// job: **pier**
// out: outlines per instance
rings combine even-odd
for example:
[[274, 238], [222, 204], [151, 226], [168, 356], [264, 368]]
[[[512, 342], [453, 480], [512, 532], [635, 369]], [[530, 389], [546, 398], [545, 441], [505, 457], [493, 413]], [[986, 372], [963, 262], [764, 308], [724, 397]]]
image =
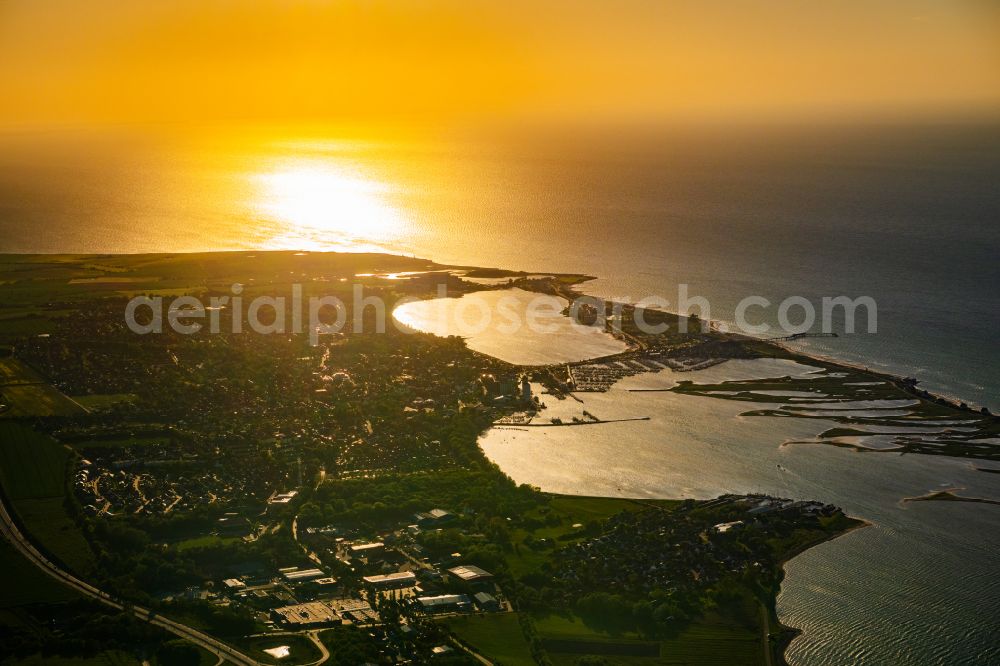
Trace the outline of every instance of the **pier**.
[[[578, 426], [595, 425], [611, 423], [642, 421], [647, 421], [651, 419], [648, 415], [643, 417], [637, 417], [603, 420], [597, 420], [562, 422], [554, 423], [550, 422], [546, 423], [518, 423], [515, 428], [536, 427], [561, 427]], [[494, 423], [493, 426], [512, 426], [508, 423]]]
[[807, 333], [799, 333], [781, 337], [770, 338], [769, 341], [775, 342], [778, 341], [789, 341], [807, 338], [835, 338], [839, 337], [837, 333], [833, 332], [827, 333]]

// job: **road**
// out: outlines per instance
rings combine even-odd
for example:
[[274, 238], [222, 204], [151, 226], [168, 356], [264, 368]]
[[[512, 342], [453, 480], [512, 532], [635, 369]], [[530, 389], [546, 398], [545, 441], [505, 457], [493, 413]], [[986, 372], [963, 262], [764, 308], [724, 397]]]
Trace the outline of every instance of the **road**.
[[256, 634], [250, 637], [261, 637], [272, 638], [282, 636], [287, 636], [304, 637], [312, 642], [320, 653], [320, 658], [303, 666], [319, 666], [329, 660], [331, 654], [326, 646], [319, 637], [324, 629], [315, 629], [303, 632], [295, 631], [277, 631], [260, 634]]
[[318, 666], [326, 662], [331, 656], [329, 651], [325, 645], [319, 637], [320, 631], [309, 631], [306, 635], [314, 644], [321, 653], [321, 657], [317, 660], [307, 666]]
[[[25, 558], [48, 575], [81, 594], [117, 610], [124, 610], [124, 605], [110, 595], [79, 579], [49, 560], [27, 539], [14, 522], [4, 501], [0, 497], [0, 532]], [[216, 655], [220, 660], [227, 660], [236, 666], [263, 666], [261, 663], [226, 644], [196, 629], [154, 613], [147, 609], [139, 606], [132, 606], [135, 616], [151, 623]]]
[[482, 655], [462, 643], [456, 637], [451, 637], [451, 643], [485, 666], [495, 666], [494, 662], [491, 661]]
[[772, 657], [772, 648], [770, 643], [769, 614], [763, 603], [760, 603], [760, 615], [763, 634], [763, 639], [764, 661], [765, 666], [773, 666]]
[[315, 552], [311, 551], [299, 540], [297, 523], [298, 517], [296, 514], [292, 521], [291, 528], [293, 539], [299, 546], [307, 557], [317, 565], [322, 566], [323, 564], [321, 559]]

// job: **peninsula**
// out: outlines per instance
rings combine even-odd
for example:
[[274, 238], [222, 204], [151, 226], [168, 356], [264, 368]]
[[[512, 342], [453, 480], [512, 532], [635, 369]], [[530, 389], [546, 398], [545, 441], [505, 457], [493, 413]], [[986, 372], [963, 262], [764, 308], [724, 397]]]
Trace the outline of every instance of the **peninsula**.
[[[5, 603], [0, 628], [13, 665], [87, 654], [95, 663], [232, 664], [485, 663], [509, 664], [778, 663], [795, 631], [779, 623], [774, 606], [785, 560], [864, 523], [809, 497], [726, 495], [710, 500], [621, 498], [556, 495], [516, 483], [484, 456], [476, 441], [490, 428], [556, 424], [524, 383], [539, 384], [554, 397], [605, 390], [622, 378], [671, 368], [680, 372], [744, 358], [802, 359], [822, 370], [816, 377], [677, 384], [676, 393], [773, 405], [745, 415], [832, 419], [840, 425], [813, 442], [876, 451], [869, 441], [893, 430], [893, 451], [996, 460], [997, 418], [919, 391], [913, 382], [802, 355], [778, 344], [714, 331], [709, 323], [648, 309], [641, 316], [667, 325], [657, 336], [638, 331], [635, 306], [620, 303], [620, 336], [629, 349], [612, 357], [524, 368], [473, 351], [460, 339], [376, 326], [377, 307], [354, 309], [353, 285], [386, 303], [461, 294], [514, 287], [572, 299], [585, 275], [535, 275], [453, 266], [393, 255], [254, 251], [200, 254], [0, 256], [0, 445]], [[346, 306], [346, 320], [370, 325], [323, 335], [312, 345], [307, 333], [233, 332], [233, 305], [220, 306], [220, 332], [136, 334], [122, 316], [131, 297], [209, 299], [232, 293], [236, 283], [244, 300], [302, 291], [302, 297], [337, 295]], [[904, 405], [873, 416], [856, 403]], [[600, 418], [577, 422], [602, 427]]]

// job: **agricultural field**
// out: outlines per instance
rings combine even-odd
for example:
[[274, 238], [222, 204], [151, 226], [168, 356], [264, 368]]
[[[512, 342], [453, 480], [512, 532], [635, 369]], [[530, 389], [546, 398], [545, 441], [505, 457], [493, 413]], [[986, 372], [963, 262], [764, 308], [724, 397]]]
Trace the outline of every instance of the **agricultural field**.
[[0, 481], [7, 497], [14, 501], [62, 496], [65, 491], [65, 476], [70, 453], [49, 437], [12, 422], [0, 422]]
[[36, 543], [74, 572], [85, 574], [92, 572], [95, 565], [94, 557], [90, 547], [77, 524], [67, 514], [65, 506], [65, 498], [63, 496], [38, 499], [27, 499], [14, 502], [15, 509], [19, 517]]
[[761, 633], [730, 623], [714, 623], [707, 620], [694, 623], [683, 630], [677, 637], [666, 640], [661, 643], [661, 654], [658, 664], [704, 664], [708, 666], [715, 665], [744, 664], [748, 666], [763, 663], [764, 657]]
[[503, 613], [451, 618], [447, 623], [449, 629], [460, 639], [482, 655], [505, 666], [532, 666], [536, 663], [531, 655], [529, 646], [525, 639], [516, 613]]
[[0, 413], [0, 417], [74, 416], [88, 412], [83, 406], [67, 397], [49, 384], [24, 384], [11, 384], [0, 386], [0, 404], [4, 404], [8, 407]]
[[77, 572], [84, 573], [90, 572], [94, 565], [93, 554], [78, 526], [67, 513], [66, 504], [67, 497], [66, 474], [70, 453], [49, 437], [10, 422], [0, 422], [0, 483], [6, 496], [26, 530], [49, 553]]
[[[86, 413], [84, 408], [67, 397], [46, 382], [39, 374], [22, 362], [11, 357], [0, 357], [0, 417], [65, 416]], [[7, 327], [5, 320], [2, 327]]]
[[4, 540], [0, 540], [0, 583], [5, 591], [0, 599], [0, 609], [12, 608], [26, 604], [62, 602], [76, 598], [75, 593], [38, 569]]
[[22, 362], [12, 357], [0, 357], [0, 386], [29, 383], [39, 383], [44, 382], [44, 379], [28, 366]]
[[662, 666], [682, 665], [728, 666], [734, 664], [749, 666], [762, 663], [764, 654], [761, 635], [757, 631], [717, 618], [708, 617], [690, 624], [674, 636], [658, 641], [647, 641], [631, 633], [614, 636], [590, 628], [578, 618], [554, 615], [535, 619], [535, 624], [549, 657], [555, 666], [574, 666], [580, 658], [586, 655], [599, 655], [612, 664]]
[[37, 655], [24, 659], [20, 659], [13, 662], [17, 666], [140, 666], [141, 662], [133, 656], [121, 651], [106, 651], [90, 657], [80, 658], [63, 657], [52, 655]]
[[68, 439], [64, 442], [76, 450], [95, 449], [129, 449], [139, 447], [153, 447], [164, 446], [170, 443], [170, 438], [151, 435], [133, 435], [117, 436], [108, 435], [98, 439]]
[[186, 550], [219, 546], [230, 543], [238, 542], [242, 540], [240, 537], [223, 537], [212, 534], [187, 539], [173, 544], [178, 550], [182, 552]]
[[13, 342], [20, 338], [48, 334], [52, 333], [56, 329], [58, 317], [64, 316], [69, 312], [65, 310], [50, 310], [39, 307], [26, 307], [24, 308], [0, 308], [0, 343], [8, 343]]
[[121, 394], [98, 394], [71, 396], [72, 400], [90, 411], [98, 411], [109, 408], [117, 404], [133, 402], [138, 398], [133, 394], [123, 393]]

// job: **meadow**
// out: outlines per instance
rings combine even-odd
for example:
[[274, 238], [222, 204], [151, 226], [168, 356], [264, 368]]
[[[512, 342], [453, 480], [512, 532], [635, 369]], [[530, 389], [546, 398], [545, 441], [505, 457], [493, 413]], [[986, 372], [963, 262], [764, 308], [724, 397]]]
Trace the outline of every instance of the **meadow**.
[[93, 554], [85, 538], [67, 510], [67, 488], [66, 475], [70, 459], [70, 452], [50, 438], [12, 422], [0, 422], [0, 479], [5, 497], [12, 505], [18, 519], [23, 527], [46, 552], [76, 572], [86, 574], [93, 570], [95, 563]]
[[763, 650], [760, 633], [709, 614], [705, 618], [695, 621], [673, 636], [659, 641], [647, 641], [631, 633], [613, 636], [590, 628], [576, 616], [550, 615], [535, 619], [535, 627], [554, 666], [574, 666], [583, 655], [600, 655], [612, 664], [662, 666], [686, 664], [696, 664], [708, 666], [729, 666], [733, 664], [752, 666], [763, 661]]
[[0, 359], [0, 417], [72, 416], [88, 412], [82, 405], [69, 398], [41, 378], [37, 373], [24, 363], [14, 358], [6, 357]]
[[[5, 541], [0, 540], [0, 577], [5, 591], [0, 599], [0, 609], [9, 609], [28, 604], [43, 603], [54, 603], [76, 599], [76, 594], [53, 578], [42, 572]], [[4, 618], [0, 617], [0, 625], [5, 624]]]
[[516, 613], [473, 615], [450, 618], [447, 622], [448, 628], [462, 641], [489, 659], [505, 666], [534, 666], [535, 662], [531, 655], [529, 646], [525, 638]]

